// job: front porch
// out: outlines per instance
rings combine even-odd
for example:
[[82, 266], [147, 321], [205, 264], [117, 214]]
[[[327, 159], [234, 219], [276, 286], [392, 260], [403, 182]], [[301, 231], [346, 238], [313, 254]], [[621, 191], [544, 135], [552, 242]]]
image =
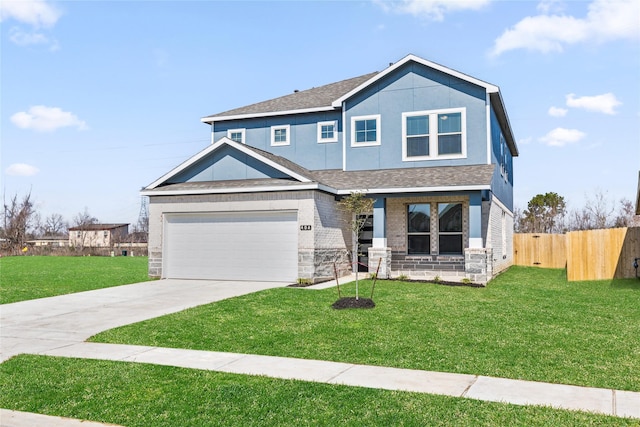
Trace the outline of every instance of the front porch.
[[371, 247], [368, 248], [368, 260], [369, 272], [375, 272], [380, 261], [379, 277], [392, 278], [403, 276], [412, 279], [454, 281], [461, 282], [465, 280], [485, 285], [493, 276], [494, 270], [493, 248], [484, 246], [489, 228], [487, 222], [491, 215], [483, 211], [483, 198], [481, 192], [468, 191], [448, 194], [430, 194], [405, 196], [377, 197], [373, 210]]

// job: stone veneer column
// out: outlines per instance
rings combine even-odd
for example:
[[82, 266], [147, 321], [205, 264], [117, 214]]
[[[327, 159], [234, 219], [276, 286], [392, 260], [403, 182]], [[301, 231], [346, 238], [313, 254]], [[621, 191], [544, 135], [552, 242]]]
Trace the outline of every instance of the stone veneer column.
[[490, 248], [465, 248], [465, 276], [469, 278], [472, 282], [485, 285], [493, 277], [493, 250]]
[[387, 279], [391, 277], [391, 248], [387, 247], [382, 248], [372, 247], [368, 249], [368, 265], [369, 273], [371, 274], [375, 273], [378, 266], [379, 259], [382, 258], [382, 261], [380, 263], [380, 268], [377, 277]]

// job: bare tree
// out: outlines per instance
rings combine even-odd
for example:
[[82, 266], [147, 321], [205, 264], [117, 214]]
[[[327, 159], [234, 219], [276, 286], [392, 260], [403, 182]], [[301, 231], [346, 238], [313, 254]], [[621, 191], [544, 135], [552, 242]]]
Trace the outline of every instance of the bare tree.
[[41, 226], [41, 230], [43, 235], [50, 236], [59, 236], [63, 235], [67, 232], [68, 226], [62, 215], [57, 213], [54, 213], [45, 218], [44, 222]]
[[614, 207], [603, 192], [600, 190], [594, 193], [593, 199], [588, 197], [584, 208], [590, 215], [592, 227], [594, 229], [602, 229], [610, 227], [611, 223], [611, 218], [614, 211]]
[[615, 217], [613, 221], [613, 227], [632, 227], [634, 224], [635, 208], [633, 202], [624, 198], [619, 201], [618, 209]]
[[77, 214], [73, 219], [73, 227], [79, 227], [98, 223], [98, 219], [92, 216], [89, 212], [87, 207], [85, 207], [84, 211]]
[[70, 235], [70, 242], [75, 242], [78, 249], [83, 250], [87, 243], [88, 234], [87, 226], [99, 223], [98, 219], [92, 216], [89, 212], [87, 207], [85, 207], [84, 211], [77, 214], [73, 219], [73, 227], [78, 229], [73, 231], [77, 234], [73, 238], [72, 239]]
[[17, 194], [12, 197], [8, 204], [4, 202], [3, 219], [3, 236], [7, 241], [8, 246], [10, 250], [16, 252], [24, 247], [27, 239], [27, 233], [32, 224], [33, 217], [35, 213], [33, 203], [31, 199], [31, 193], [27, 193], [20, 201]]
[[621, 199], [616, 210], [615, 202], [608, 198], [605, 192], [599, 190], [593, 193], [592, 197], [587, 197], [584, 207], [580, 209], [572, 211], [570, 215], [569, 228], [572, 230], [581, 230], [602, 229], [616, 227], [625, 227], [632, 226], [634, 222], [634, 207], [632, 202], [626, 199]]

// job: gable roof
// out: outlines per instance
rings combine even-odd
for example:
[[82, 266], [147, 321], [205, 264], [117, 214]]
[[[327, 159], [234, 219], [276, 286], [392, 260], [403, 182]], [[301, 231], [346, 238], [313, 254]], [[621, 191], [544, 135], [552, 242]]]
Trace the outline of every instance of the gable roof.
[[412, 54], [409, 54], [397, 62], [392, 64], [380, 73], [375, 73], [371, 78], [364, 82], [359, 86], [354, 88], [349, 92], [345, 94], [333, 101], [332, 105], [337, 108], [341, 106], [342, 102], [350, 98], [367, 87], [395, 71], [409, 62], [414, 62], [436, 70], [476, 85], [484, 88], [489, 93], [499, 92], [499, 88], [496, 86], [465, 74], [439, 64], [424, 59]]
[[210, 145], [204, 149], [144, 188], [144, 190], [151, 190], [163, 185], [172, 178], [223, 146], [229, 146], [252, 157], [257, 160], [279, 171], [300, 182], [310, 182], [311, 180], [308, 176], [308, 171], [295, 163], [283, 158], [247, 145], [236, 142], [227, 137], [223, 137], [215, 143]]
[[517, 157], [519, 153], [499, 87], [431, 61], [426, 60], [415, 55], [410, 54], [380, 72], [375, 72], [303, 91], [299, 91], [277, 98], [230, 110], [202, 118], [201, 122], [210, 124], [219, 121], [305, 113], [336, 110], [342, 107], [343, 102], [410, 62], [417, 63], [470, 83], [485, 89], [500, 124], [508, 146], [512, 155]]
[[[358, 190], [370, 193], [412, 193], [434, 191], [473, 190], [491, 189], [491, 181], [495, 168], [493, 164], [392, 169], [380, 170], [347, 171], [339, 170], [323, 170], [311, 171], [287, 159], [265, 151], [233, 141], [225, 137], [210, 146], [142, 190], [142, 195], [150, 196], [198, 194], [218, 194], [244, 192], [287, 191], [298, 190], [318, 190], [337, 195], [346, 195]], [[173, 177], [223, 145], [232, 146], [244, 152], [255, 159], [275, 168], [291, 178], [286, 179], [278, 178], [265, 178], [234, 180], [166, 183]]]

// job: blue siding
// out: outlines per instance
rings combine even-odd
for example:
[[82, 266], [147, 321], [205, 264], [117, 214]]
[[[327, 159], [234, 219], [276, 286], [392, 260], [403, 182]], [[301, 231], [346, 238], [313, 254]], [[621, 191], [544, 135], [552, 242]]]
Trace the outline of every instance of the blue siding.
[[[478, 164], [486, 163], [486, 100], [485, 89], [432, 69], [411, 62], [348, 100], [345, 127], [347, 139], [347, 170], [357, 170]], [[406, 112], [466, 107], [466, 123], [467, 157], [462, 159], [436, 159], [420, 161], [402, 161], [402, 113]], [[351, 117], [374, 114], [381, 114], [381, 145], [369, 147], [351, 147], [350, 135]]]
[[[340, 111], [328, 112], [238, 120], [215, 123], [213, 134], [214, 142], [226, 136], [228, 129], [245, 128], [245, 144], [276, 154], [286, 158], [310, 170], [337, 169], [342, 169], [342, 117]], [[338, 131], [338, 142], [318, 143], [317, 132], [317, 124], [324, 121], [337, 121]], [[284, 125], [290, 125], [290, 146], [271, 146], [271, 126]]]
[[492, 190], [494, 195], [508, 208], [513, 212], [513, 158], [505, 143], [504, 149], [506, 154], [506, 165], [507, 179], [501, 174], [501, 142], [503, 134], [497, 118], [492, 107], [491, 112], [491, 145], [492, 149], [491, 158], [491, 163], [496, 165], [492, 181]]
[[194, 182], [232, 180], [268, 178], [287, 178], [288, 176], [277, 170], [256, 160], [252, 157], [233, 148], [228, 146], [222, 146], [214, 152], [200, 160], [196, 163], [170, 179], [167, 183]]

